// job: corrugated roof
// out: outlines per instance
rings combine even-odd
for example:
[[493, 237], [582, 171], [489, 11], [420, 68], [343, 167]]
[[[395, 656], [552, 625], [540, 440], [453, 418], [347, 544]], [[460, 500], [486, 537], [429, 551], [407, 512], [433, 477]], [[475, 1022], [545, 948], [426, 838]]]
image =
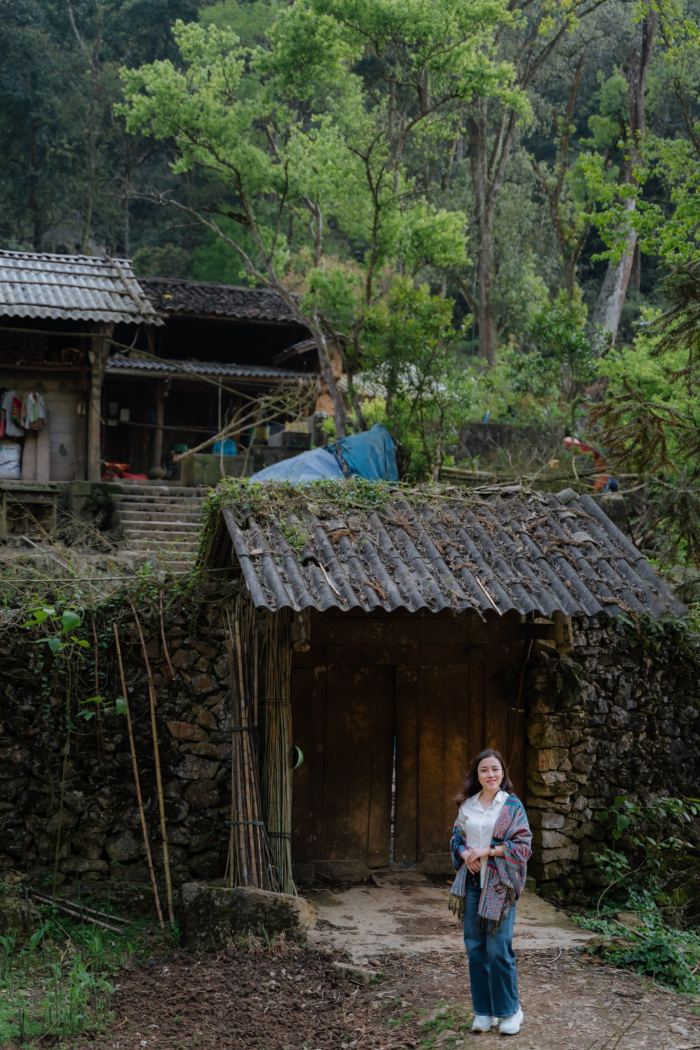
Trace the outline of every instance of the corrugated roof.
[[128, 260], [93, 256], [44, 254], [0, 251], [0, 316], [57, 320], [163, 324], [136, 279]]
[[128, 356], [116, 355], [110, 358], [107, 365], [107, 372], [111, 373], [178, 378], [183, 378], [187, 375], [211, 377], [232, 377], [286, 381], [316, 379], [316, 374], [279, 368], [272, 366], [261, 366], [238, 363], [212, 362], [203, 362], [195, 360], [154, 360], [133, 355]]
[[270, 289], [240, 287], [216, 283], [187, 281], [183, 279], [157, 278], [141, 278], [141, 284], [157, 310], [164, 315], [186, 315], [192, 317], [218, 317], [222, 319], [259, 321], [298, 324], [294, 313], [279, 295]]
[[[569, 615], [608, 613], [682, 614], [685, 609], [634, 546], [589, 495], [526, 493], [484, 499], [447, 489], [440, 494], [396, 489], [372, 509], [371, 500], [332, 498], [327, 484], [291, 487], [267, 484], [232, 506], [226, 506], [206, 559], [213, 564], [237, 563], [256, 606], [272, 610], [328, 609], [465, 611], [550, 615], [557, 610]], [[350, 482], [339, 482], [347, 494]]]

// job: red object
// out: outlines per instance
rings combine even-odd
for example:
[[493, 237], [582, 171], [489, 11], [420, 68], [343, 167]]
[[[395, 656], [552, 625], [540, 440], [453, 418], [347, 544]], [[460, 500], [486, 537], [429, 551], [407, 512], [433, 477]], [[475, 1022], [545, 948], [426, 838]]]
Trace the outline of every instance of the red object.
[[563, 443], [566, 449], [574, 453], [590, 454], [592, 456], [594, 465], [596, 472], [593, 485], [594, 491], [602, 491], [610, 479], [610, 475], [606, 472], [606, 463], [602, 455], [599, 450], [577, 439], [567, 436], [563, 439]]
[[108, 480], [119, 479], [145, 481], [150, 481], [148, 475], [141, 473], [135, 473], [129, 472], [130, 463], [123, 463], [111, 461], [105, 461], [102, 466], [102, 480]]

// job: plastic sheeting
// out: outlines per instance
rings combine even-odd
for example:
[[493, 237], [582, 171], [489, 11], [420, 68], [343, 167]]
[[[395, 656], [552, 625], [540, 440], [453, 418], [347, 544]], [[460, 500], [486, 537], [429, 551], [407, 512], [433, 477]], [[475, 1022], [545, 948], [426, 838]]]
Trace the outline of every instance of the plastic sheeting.
[[345, 477], [356, 476], [375, 481], [399, 481], [394, 444], [388, 430], [380, 424], [375, 424], [369, 431], [347, 437], [326, 448], [312, 450], [270, 466], [252, 475], [250, 481], [282, 481], [301, 482], [332, 478], [339, 479]]

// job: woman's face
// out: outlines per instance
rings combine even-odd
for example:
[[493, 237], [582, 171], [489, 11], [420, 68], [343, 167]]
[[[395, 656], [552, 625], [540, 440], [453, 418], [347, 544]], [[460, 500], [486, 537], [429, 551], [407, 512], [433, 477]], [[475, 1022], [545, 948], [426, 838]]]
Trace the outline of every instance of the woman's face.
[[503, 778], [503, 770], [501, 764], [498, 759], [493, 756], [489, 756], [481, 761], [477, 768], [477, 775], [480, 785], [485, 789], [489, 791], [495, 791], [499, 789]]

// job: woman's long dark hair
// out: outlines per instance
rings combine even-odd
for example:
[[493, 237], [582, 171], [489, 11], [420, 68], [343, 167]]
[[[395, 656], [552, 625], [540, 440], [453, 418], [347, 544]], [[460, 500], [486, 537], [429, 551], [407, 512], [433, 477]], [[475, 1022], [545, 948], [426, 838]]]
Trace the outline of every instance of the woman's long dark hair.
[[513, 786], [510, 780], [505, 762], [500, 752], [492, 749], [485, 749], [475, 756], [471, 763], [462, 789], [455, 799], [457, 805], [461, 805], [466, 799], [478, 793], [481, 789], [477, 773], [479, 764], [486, 758], [493, 757], [500, 763], [503, 773], [500, 789], [509, 792], [513, 792]]

